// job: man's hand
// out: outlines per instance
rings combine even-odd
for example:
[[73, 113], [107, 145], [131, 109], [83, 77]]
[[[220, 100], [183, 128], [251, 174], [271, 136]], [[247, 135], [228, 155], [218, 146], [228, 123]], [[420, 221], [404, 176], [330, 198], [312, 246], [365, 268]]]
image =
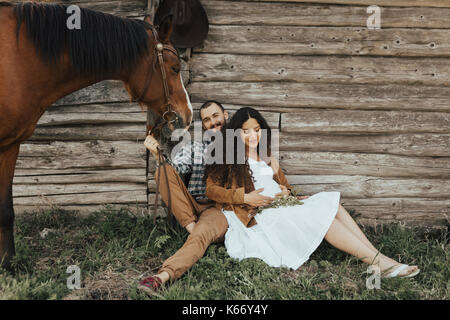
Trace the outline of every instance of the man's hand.
[[276, 194], [275, 193], [275, 197], [280, 198], [282, 198], [286, 196], [290, 195], [290, 191], [288, 190], [286, 186], [282, 185], [280, 185], [280, 187], [282, 191]]
[[244, 203], [254, 207], [260, 207], [270, 205], [274, 198], [261, 195], [262, 194], [258, 194], [264, 190], [264, 188], [260, 188], [244, 195]]
[[145, 147], [149, 150], [155, 159], [158, 160], [158, 150], [160, 146], [158, 142], [153, 136], [149, 135], [148, 135], [145, 140], [144, 143]]

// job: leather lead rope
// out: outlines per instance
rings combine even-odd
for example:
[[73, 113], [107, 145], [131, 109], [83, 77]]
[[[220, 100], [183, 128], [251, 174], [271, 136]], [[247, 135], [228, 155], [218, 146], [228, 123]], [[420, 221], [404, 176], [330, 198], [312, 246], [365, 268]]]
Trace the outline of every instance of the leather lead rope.
[[[167, 207], [168, 205], [168, 218], [172, 223], [173, 219], [172, 214], [171, 196], [166, 166], [165, 165], [167, 162], [165, 157], [163, 153], [159, 147], [158, 150], [158, 166], [156, 170], [160, 170], [156, 182], [156, 186], [154, 206], [153, 222], [156, 223], [156, 219], [158, 206], [158, 200], [160, 184], [161, 170], [161, 166], [164, 171], [165, 180], [167, 188], [168, 200]], [[168, 122], [162, 118], [155, 126], [151, 128], [148, 134], [151, 135], [154, 130], [159, 130]]]
[[156, 189], [154, 206], [155, 210], [153, 217], [153, 222], [156, 223], [156, 219], [158, 206], [158, 199], [160, 183], [161, 174], [161, 167], [163, 168], [164, 172], [165, 180], [167, 188], [168, 196], [168, 219], [171, 214], [172, 214], [171, 205], [171, 197], [169, 185], [168, 181], [167, 170], [165, 165], [166, 161], [162, 152], [158, 147], [158, 168], [160, 172], [159, 172], [156, 183]]

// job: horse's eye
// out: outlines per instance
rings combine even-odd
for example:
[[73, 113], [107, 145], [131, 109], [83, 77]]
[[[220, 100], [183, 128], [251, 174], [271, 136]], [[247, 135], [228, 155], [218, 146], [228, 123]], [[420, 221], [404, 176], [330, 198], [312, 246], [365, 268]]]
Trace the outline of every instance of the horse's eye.
[[172, 69], [177, 75], [180, 71], [180, 68], [178, 67], [172, 67]]

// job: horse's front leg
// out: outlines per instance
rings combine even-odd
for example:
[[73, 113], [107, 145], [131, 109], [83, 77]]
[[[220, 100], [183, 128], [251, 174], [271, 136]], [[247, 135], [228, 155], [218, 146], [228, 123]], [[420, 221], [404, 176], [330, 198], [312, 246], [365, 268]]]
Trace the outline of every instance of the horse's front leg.
[[0, 264], [2, 267], [9, 268], [12, 258], [15, 254], [14, 237], [13, 233], [14, 219], [14, 215], [12, 195], [12, 185], [17, 157], [20, 149], [20, 144], [16, 144], [6, 149], [0, 151]]

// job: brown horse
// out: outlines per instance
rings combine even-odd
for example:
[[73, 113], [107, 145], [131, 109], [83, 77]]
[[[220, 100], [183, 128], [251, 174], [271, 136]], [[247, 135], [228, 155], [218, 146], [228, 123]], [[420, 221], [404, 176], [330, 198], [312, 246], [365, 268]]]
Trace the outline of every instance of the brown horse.
[[128, 19], [81, 8], [80, 20], [82, 29], [72, 29], [68, 27], [67, 20], [69, 16], [66, 5], [34, 3], [13, 4], [6, 2], [0, 2], [0, 262], [2, 266], [9, 267], [15, 252], [13, 233], [14, 214], [12, 196], [12, 184], [17, 156], [22, 142], [31, 136], [39, 119], [48, 107], [57, 100], [75, 91], [103, 80], [121, 80], [131, 97], [143, 107], [148, 108], [166, 119], [166, 133], [177, 128], [186, 128], [192, 122], [192, 107], [181, 79], [179, 58], [169, 39], [172, 31], [172, 17], [168, 16], [157, 26], [153, 26], [147, 16], [144, 20]]

